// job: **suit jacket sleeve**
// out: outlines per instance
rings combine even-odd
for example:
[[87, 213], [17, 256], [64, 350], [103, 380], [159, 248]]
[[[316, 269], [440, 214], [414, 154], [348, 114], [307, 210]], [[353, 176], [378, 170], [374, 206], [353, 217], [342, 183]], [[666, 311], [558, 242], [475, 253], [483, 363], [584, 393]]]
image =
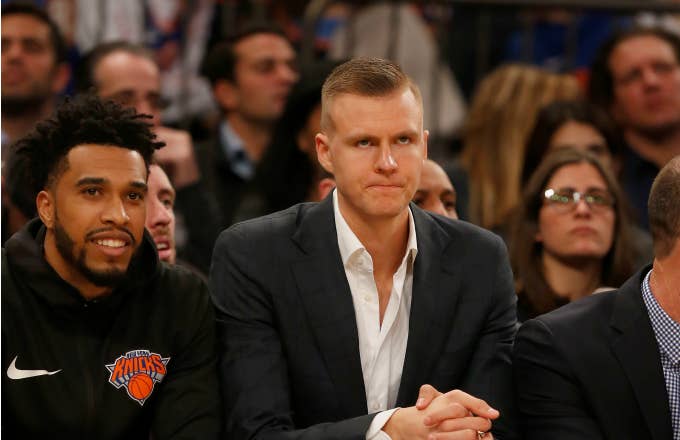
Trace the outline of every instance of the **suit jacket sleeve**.
[[509, 440], [518, 438], [517, 414], [514, 391], [511, 360], [512, 346], [517, 327], [516, 310], [516, 297], [513, 284], [513, 280], [506, 249], [501, 239], [497, 239], [495, 258], [489, 260], [488, 268], [492, 268], [493, 284], [489, 298], [488, 315], [485, 326], [481, 332], [481, 336], [460, 388], [471, 394], [482, 399], [501, 412], [501, 417], [493, 423], [493, 433], [498, 440]]
[[579, 389], [580, 385], [569, 367], [569, 361], [562, 353], [550, 328], [540, 319], [526, 321], [518, 333], [514, 349], [514, 373], [516, 381], [519, 407], [525, 439], [588, 440], [603, 439], [602, 435], [595, 420], [586, 412], [587, 404]]
[[302, 429], [296, 429], [291, 408], [291, 394], [286, 361], [277, 327], [277, 317], [273, 311], [272, 292], [268, 291], [260, 281], [270, 268], [262, 267], [262, 258], [253, 255], [249, 239], [237, 225], [221, 234], [214, 250], [210, 276], [211, 289], [216, 309], [220, 358], [219, 367], [225, 410], [225, 438], [243, 439], [352, 439], [363, 440], [375, 414], [362, 416], [336, 422], [319, 424]]

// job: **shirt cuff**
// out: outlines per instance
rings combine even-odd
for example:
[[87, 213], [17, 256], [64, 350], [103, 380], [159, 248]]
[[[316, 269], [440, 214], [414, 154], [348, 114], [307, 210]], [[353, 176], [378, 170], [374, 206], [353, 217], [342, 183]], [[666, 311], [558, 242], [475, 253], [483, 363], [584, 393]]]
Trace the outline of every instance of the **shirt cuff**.
[[396, 408], [378, 413], [373, 419], [366, 434], [366, 440], [392, 440], [390, 436], [382, 430], [382, 429], [394, 413], [394, 412], [401, 408]]

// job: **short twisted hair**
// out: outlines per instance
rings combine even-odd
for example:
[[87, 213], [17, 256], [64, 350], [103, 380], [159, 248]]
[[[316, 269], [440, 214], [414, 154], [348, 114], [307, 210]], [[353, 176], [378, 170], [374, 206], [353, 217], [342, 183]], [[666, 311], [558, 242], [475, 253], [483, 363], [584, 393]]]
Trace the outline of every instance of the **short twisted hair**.
[[154, 151], [164, 146], [163, 142], [155, 141], [156, 137], [147, 121], [148, 116], [136, 113], [133, 109], [123, 107], [111, 101], [103, 101], [95, 96], [87, 94], [72, 100], [68, 99], [55, 112], [52, 117], [37, 124], [35, 129], [12, 146], [7, 165], [7, 173], [11, 176], [23, 176], [23, 184], [30, 193], [36, 196], [40, 191], [53, 185], [68, 167], [66, 159], [69, 151], [74, 147], [85, 144], [105, 145], [126, 148], [137, 152], [143, 157], [147, 171]]

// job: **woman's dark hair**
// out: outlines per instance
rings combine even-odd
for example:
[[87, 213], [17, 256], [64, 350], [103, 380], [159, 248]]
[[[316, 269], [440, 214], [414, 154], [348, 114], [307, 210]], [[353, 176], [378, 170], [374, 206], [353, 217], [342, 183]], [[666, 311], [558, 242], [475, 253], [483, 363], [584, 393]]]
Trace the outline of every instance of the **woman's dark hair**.
[[314, 186], [320, 179], [320, 165], [310, 158], [308, 154], [300, 150], [297, 141], [298, 134], [304, 128], [311, 113], [321, 103], [321, 89], [326, 77], [339, 62], [325, 61], [303, 68], [301, 78], [291, 92], [285, 109], [275, 128], [271, 142], [257, 169], [254, 184], [256, 189], [264, 198], [266, 213], [277, 211], [307, 200]]
[[7, 172], [11, 179], [15, 176], [23, 178], [27, 194], [32, 194], [32, 200], [42, 190], [54, 183], [68, 166], [66, 159], [69, 151], [76, 146], [86, 144], [95, 144], [126, 148], [140, 153], [148, 169], [154, 151], [166, 144], [156, 141], [146, 115], [137, 114], [134, 109], [123, 107], [111, 101], [103, 101], [95, 96], [87, 94], [72, 100], [68, 99], [59, 107], [51, 117], [37, 124], [35, 129], [11, 147], [7, 165]]
[[615, 223], [612, 246], [603, 259], [601, 284], [609, 286], [619, 286], [630, 276], [634, 267], [635, 255], [631, 235], [631, 221], [622, 191], [612, 171], [603, 165], [597, 157], [589, 152], [569, 148], [565, 148], [549, 153], [530, 178], [521, 198], [512, 220], [510, 240], [510, 254], [519, 300], [529, 307], [531, 317], [553, 310], [566, 302], [563, 298], [559, 297], [546, 281], [543, 271], [542, 258], [543, 248], [541, 243], [536, 241], [535, 237], [539, 227], [538, 222], [539, 212], [543, 204], [543, 193], [549, 180], [559, 169], [569, 164], [588, 163], [595, 167], [604, 180], [608, 190], [614, 198]]
[[534, 128], [528, 139], [521, 179], [522, 188], [526, 185], [531, 175], [536, 169], [548, 150], [553, 136], [564, 124], [571, 121], [590, 125], [603, 136], [606, 142], [606, 146], [613, 157], [617, 156], [620, 152], [623, 141], [619, 132], [613, 122], [604, 112], [585, 101], [579, 100], [556, 101], [545, 106], [539, 111]]

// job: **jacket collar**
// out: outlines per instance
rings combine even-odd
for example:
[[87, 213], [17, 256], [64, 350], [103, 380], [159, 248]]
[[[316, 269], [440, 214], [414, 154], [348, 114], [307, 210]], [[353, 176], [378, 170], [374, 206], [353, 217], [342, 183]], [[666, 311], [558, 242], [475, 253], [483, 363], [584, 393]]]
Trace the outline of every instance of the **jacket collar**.
[[[302, 256], [294, 262], [292, 268], [309, 323], [335, 387], [344, 417], [352, 417], [368, 413], [360, 359], [356, 319], [349, 286], [345, 274], [337, 242], [332, 197], [328, 197], [318, 204], [303, 205], [298, 213], [297, 226], [292, 239], [302, 252]], [[415, 205], [411, 204], [418, 241], [419, 254], [415, 261], [414, 272], [413, 295], [409, 323], [409, 338], [397, 405], [413, 405], [413, 397], [432, 369], [446, 337], [445, 332], [434, 331], [434, 327], [443, 326], [451, 315], [459, 295], [439, 295], [442, 286], [447, 285], [447, 291], [455, 292], [459, 283], [458, 269], [460, 265], [453, 267], [441, 267], [441, 257], [453, 240], [433, 218]]]
[[668, 400], [659, 396], [667, 396], [667, 392], [661, 364], [658, 346], [653, 332], [652, 325], [642, 298], [641, 288], [644, 277], [652, 266], [647, 266], [623, 284], [616, 298], [610, 324], [615, 333], [612, 342], [612, 348], [630, 382], [653, 439], [658, 440], [672, 438], [671, 416]]

